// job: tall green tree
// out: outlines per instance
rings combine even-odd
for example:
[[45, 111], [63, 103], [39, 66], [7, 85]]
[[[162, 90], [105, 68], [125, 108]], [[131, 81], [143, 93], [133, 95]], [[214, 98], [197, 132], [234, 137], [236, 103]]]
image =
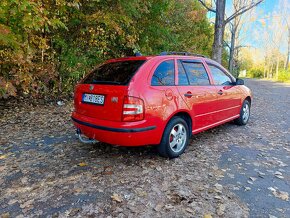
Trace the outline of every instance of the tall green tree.
[[186, 51], [207, 54], [211, 54], [211, 44], [213, 40], [213, 28], [207, 20], [205, 12], [196, 0], [105, 0], [92, 1], [80, 0], [1, 0], [0, 8], [0, 98], [19, 95], [35, 97], [53, 97], [71, 93], [75, 83], [97, 64], [107, 59], [131, 55], [138, 51], [146, 55], [155, 55], [167, 50], [178, 51]]

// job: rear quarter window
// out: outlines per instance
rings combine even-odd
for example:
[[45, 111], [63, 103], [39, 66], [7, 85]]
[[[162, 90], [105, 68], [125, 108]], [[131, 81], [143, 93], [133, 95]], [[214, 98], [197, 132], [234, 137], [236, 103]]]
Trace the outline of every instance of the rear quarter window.
[[151, 80], [151, 85], [154, 86], [171, 86], [175, 84], [174, 79], [175, 78], [174, 75], [175, 72], [174, 67], [174, 60], [167, 60], [169, 61], [165, 61], [160, 64], [159, 65], [154, 72], [154, 73]]
[[82, 82], [84, 84], [109, 84], [124, 85], [128, 85], [128, 83], [145, 61], [146, 60], [132, 60], [130, 61], [123, 61], [107, 63], [98, 67], [85, 78]]

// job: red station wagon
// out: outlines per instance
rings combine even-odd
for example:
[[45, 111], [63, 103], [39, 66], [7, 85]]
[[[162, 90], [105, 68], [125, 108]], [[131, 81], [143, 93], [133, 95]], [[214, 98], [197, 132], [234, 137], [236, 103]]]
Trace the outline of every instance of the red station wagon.
[[[216, 62], [203, 56], [180, 52], [164, 53], [158, 56], [141, 56], [121, 58], [110, 60], [99, 66], [90, 73], [76, 86], [74, 101], [75, 109], [71, 116], [80, 139], [84, 142], [92, 142], [92, 139], [111, 144], [127, 146], [157, 145], [159, 153], [163, 156], [171, 158], [177, 157], [184, 152], [192, 135], [233, 120], [240, 125], [246, 125], [250, 117], [251, 91], [244, 84], [243, 80], [234, 78], [226, 69]], [[82, 135], [87, 137], [91, 140], [85, 140]]]

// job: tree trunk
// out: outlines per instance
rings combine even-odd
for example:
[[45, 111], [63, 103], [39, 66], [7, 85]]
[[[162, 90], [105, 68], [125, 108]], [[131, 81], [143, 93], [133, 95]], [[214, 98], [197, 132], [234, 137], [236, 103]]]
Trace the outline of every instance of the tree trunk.
[[[236, 73], [236, 77], [238, 78], [239, 77], [240, 69], [240, 65], [238, 64], [239, 62], [238, 63], [240, 50], [239, 47], [237, 50], [236, 48], [236, 52], [234, 49], [234, 59], [235, 67], [233, 67], [237, 70]], [[235, 51], [236, 53], [236, 60], [235, 57]]]
[[274, 65], [272, 62], [271, 65], [270, 70], [267, 77], [268, 79], [271, 78], [272, 78], [272, 76], [273, 72], [272, 74]]
[[234, 57], [235, 44], [236, 30], [234, 26], [233, 29], [231, 32], [231, 44], [230, 48], [229, 61], [229, 71], [233, 74]]
[[279, 54], [277, 58], [276, 69], [276, 78], [278, 81], [279, 75]]
[[216, 10], [215, 27], [214, 40], [212, 52], [212, 58], [216, 61], [221, 64], [222, 58], [223, 40], [224, 35], [225, 17], [225, 8], [226, 0], [218, 0], [216, 3]]
[[267, 64], [264, 65], [263, 78], [266, 78], [267, 66]]
[[288, 70], [289, 64], [290, 49], [290, 27], [288, 27], [288, 49], [286, 61], [285, 70]]

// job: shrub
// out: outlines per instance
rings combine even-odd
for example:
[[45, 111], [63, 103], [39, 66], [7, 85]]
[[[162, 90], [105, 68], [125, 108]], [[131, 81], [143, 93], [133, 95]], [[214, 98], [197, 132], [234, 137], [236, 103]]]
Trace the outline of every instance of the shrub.
[[283, 82], [285, 82], [290, 81], [290, 70], [280, 70], [278, 76], [278, 81]]
[[263, 76], [263, 71], [259, 69], [255, 68], [253, 68], [247, 71], [247, 77], [254, 78], [262, 78]]

